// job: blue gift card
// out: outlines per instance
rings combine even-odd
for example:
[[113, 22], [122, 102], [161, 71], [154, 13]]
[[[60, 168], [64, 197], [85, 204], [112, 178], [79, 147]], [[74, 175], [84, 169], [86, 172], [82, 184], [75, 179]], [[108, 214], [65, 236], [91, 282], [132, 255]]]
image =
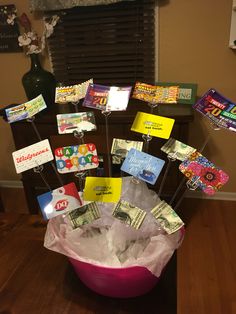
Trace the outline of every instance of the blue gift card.
[[131, 148], [128, 154], [121, 167], [121, 170], [132, 175], [133, 176], [137, 178], [153, 185], [154, 185], [165, 163], [165, 161], [163, 160], [143, 152], [141, 152], [133, 148]]

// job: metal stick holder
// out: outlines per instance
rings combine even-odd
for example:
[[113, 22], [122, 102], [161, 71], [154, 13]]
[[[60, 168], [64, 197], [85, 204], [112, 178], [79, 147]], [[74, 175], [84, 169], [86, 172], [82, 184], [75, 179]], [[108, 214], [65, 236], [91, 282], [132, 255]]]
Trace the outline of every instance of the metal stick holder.
[[[35, 116], [33, 116], [25, 120], [28, 122], [29, 122], [34, 130], [39, 141], [42, 141], [42, 139], [36, 125], [34, 121], [35, 120]], [[53, 169], [53, 171], [54, 171], [61, 186], [65, 185], [64, 184], [63, 181], [58, 173], [56, 168], [53, 162], [54, 161], [51, 161], [49, 162]]]
[[172, 163], [175, 161], [176, 161], [177, 153], [178, 152], [173, 152], [175, 153], [170, 153], [167, 155], [168, 161], [168, 163], [165, 170], [161, 183], [159, 188], [158, 195], [160, 197], [164, 187], [165, 181], [166, 183], [167, 176]]
[[78, 109], [78, 107], [79, 101], [75, 101], [77, 102], [72, 102], [70, 103], [74, 106], [76, 114], [79, 110]]
[[33, 170], [34, 172], [39, 174], [41, 177], [47, 188], [47, 189], [51, 191], [52, 190], [45, 177], [43, 173], [43, 169], [44, 169], [43, 165], [39, 165], [33, 168]]
[[[79, 183], [80, 191], [83, 191], [84, 187], [85, 180], [88, 174], [90, 175], [90, 172], [88, 170], [84, 170], [86, 171], [75, 172], [74, 175], [77, 179], [78, 177]], [[74, 130], [73, 133], [74, 137], [78, 140], [79, 144], [84, 144], [84, 132], [82, 131]]]
[[108, 174], [110, 178], [112, 175], [112, 168], [111, 159], [109, 143], [109, 130], [108, 117], [110, 116], [111, 112], [112, 111], [101, 111], [102, 114], [105, 118], [105, 127], [106, 143], [107, 160], [108, 162]]

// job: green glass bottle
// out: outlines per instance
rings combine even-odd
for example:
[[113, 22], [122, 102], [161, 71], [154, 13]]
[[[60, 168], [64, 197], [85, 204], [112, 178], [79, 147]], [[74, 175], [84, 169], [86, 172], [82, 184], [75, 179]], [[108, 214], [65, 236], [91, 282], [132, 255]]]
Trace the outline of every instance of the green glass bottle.
[[54, 75], [50, 72], [43, 69], [40, 62], [38, 54], [30, 54], [31, 63], [31, 67], [29, 71], [23, 75], [22, 79], [22, 83], [28, 100], [30, 100], [36, 97], [41, 94], [42, 94], [45, 101], [49, 110], [54, 104], [55, 100], [55, 95], [56, 81]]

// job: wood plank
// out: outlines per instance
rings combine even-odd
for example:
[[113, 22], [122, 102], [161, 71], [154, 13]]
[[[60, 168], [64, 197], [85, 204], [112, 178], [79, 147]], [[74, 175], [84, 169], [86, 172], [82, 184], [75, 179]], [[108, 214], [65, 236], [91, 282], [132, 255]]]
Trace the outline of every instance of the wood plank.
[[227, 313], [231, 314], [236, 301], [236, 262], [235, 243], [236, 233], [235, 222], [236, 214], [235, 209], [236, 203], [232, 202], [211, 200], [189, 200], [185, 200], [181, 214], [187, 222], [186, 238], [178, 252], [178, 295], [178, 314], [187, 314], [191, 313], [206, 314], [212, 313], [217, 314]]

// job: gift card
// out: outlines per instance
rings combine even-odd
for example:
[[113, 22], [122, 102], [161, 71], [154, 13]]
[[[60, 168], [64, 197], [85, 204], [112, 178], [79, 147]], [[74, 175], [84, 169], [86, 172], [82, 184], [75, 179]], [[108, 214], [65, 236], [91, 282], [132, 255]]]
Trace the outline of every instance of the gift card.
[[71, 172], [81, 171], [89, 169], [97, 168], [99, 164], [98, 160], [97, 151], [95, 145], [91, 143], [87, 144], [84, 144], [73, 146], [62, 147], [55, 149], [55, 153], [54, 151], [55, 156], [57, 169], [59, 173], [63, 174]]
[[174, 139], [175, 138], [170, 138], [161, 148], [161, 150], [167, 154], [168, 154], [169, 157], [175, 159], [182, 161], [188, 157], [189, 155], [195, 151], [196, 151], [196, 149], [183, 143], [179, 141]]
[[228, 129], [232, 131], [236, 131], [236, 104], [231, 101], [223, 96], [214, 89], [210, 89], [202, 98], [198, 100], [196, 104], [192, 107], [202, 114], [208, 118], [217, 126]]
[[59, 134], [65, 134], [72, 133], [75, 131], [82, 132], [87, 131], [91, 131], [96, 130], [95, 118], [93, 112], [79, 112], [81, 113], [60, 114], [56, 115], [57, 119], [58, 130]]
[[163, 103], [176, 103], [179, 90], [179, 86], [155, 86], [144, 83], [138, 82], [136, 82], [133, 93], [132, 97], [141, 100], [154, 104]]
[[141, 112], [137, 112], [135, 119], [132, 125], [131, 130], [137, 132], [145, 134], [148, 134], [152, 136], [168, 139], [170, 136], [175, 120], [173, 119], [146, 113]]
[[112, 86], [112, 87], [95, 84], [90, 84], [87, 91], [83, 104], [83, 106], [98, 109], [104, 111], [119, 111], [126, 110], [128, 103], [132, 87], [131, 86], [127, 87], [118, 87]]
[[114, 138], [112, 143], [111, 154], [116, 155], [118, 155], [124, 158], [127, 156], [128, 152], [131, 148], [134, 148], [142, 152], [143, 142], [139, 141], [135, 141], [127, 140], [122, 139]]
[[228, 180], [230, 176], [223, 171], [198, 152], [195, 151], [186, 159], [180, 164], [179, 169], [189, 180], [191, 182], [201, 189], [205, 193], [211, 195], [218, 191]]
[[82, 204], [81, 200], [76, 187], [75, 183], [72, 182], [59, 188], [53, 190], [49, 192], [37, 196], [37, 199], [39, 203], [42, 213], [45, 219], [49, 219], [75, 209], [81, 206]]
[[145, 211], [137, 207], [132, 205], [128, 202], [123, 200], [120, 200], [115, 207], [113, 212], [112, 215], [116, 218], [120, 220], [122, 222], [136, 229], [139, 229], [144, 220], [146, 213]]
[[183, 222], [170, 205], [168, 205], [165, 201], [161, 201], [160, 203], [151, 210], [151, 212], [156, 219], [164, 230], [169, 234], [171, 234], [175, 232], [184, 226]]
[[75, 229], [84, 225], [89, 224], [98, 219], [101, 217], [97, 204], [95, 202], [91, 202], [91, 203], [85, 205], [79, 208], [75, 209], [68, 214], [68, 216], [69, 220], [72, 225], [73, 228]]
[[89, 201], [109, 202], [113, 202], [116, 203], [120, 199], [122, 183], [122, 179], [120, 178], [97, 177], [96, 177], [86, 177], [84, 192], [83, 194], [84, 200]]
[[9, 123], [10, 123], [30, 118], [47, 107], [43, 97], [44, 96], [40, 95], [35, 98], [23, 104], [13, 107], [6, 109], [5, 110], [7, 119]]
[[12, 153], [13, 159], [15, 165], [16, 171], [18, 174], [25, 171], [33, 168], [48, 162], [54, 159], [48, 139], [43, 140], [32, 145], [26, 147], [22, 149], [16, 151]]
[[121, 167], [121, 170], [135, 177], [153, 185], [154, 185], [165, 163], [165, 161], [153, 156], [143, 152], [141, 152], [133, 148], [132, 147], [128, 153], [128, 154]]
[[81, 99], [85, 97], [89, 84], [93, 83], [93, 79], [90, 79], [80, 84], [72, 85], [73, 86], [56, 87], [55, 98], [55, 103], [64, 104], [62, 103], [72, 102], [76, 103], [77, 102]]
[[196, 100], [197, 88], [197, 84], [191, 83], [178, 83], [162, 82], [158, 82], [157, 85], [160, 86], [177, 86], [179, 87], [177, 95], [177, 103], [184, 104], [194, 104]]

